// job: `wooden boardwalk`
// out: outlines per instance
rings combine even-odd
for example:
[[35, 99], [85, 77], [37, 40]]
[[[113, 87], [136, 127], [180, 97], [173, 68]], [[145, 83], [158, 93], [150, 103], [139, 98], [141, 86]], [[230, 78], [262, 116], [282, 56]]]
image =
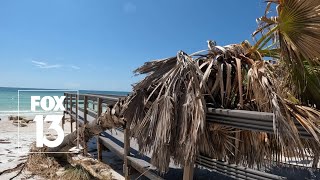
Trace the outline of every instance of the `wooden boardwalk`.
[[[136, 142], [133, 138], [129, 138], [128, 128], [118, 129], [116, 133], [112, 133], [108, 131], [101, 133], [97, 138], [98, 159], [102, 160], [101, 146], [104, 146], [114, 153], [124, 161], [123, 171], [126, 179], [130, 179], [130, 169], [133, 168], [149, 179], [163, 179], [156, 172], [154, 167], [150, 164], [150, 155], [142, 155], [138, 153], [138, 146]], [[216, 109], [208, 109], [207, 118], [208, 123], [217, 123], [235, 128], [273, 133], [272, 120], [272, 113], [263, 113], [247, 111]], [[71, 118], [76, 121], [78, 126], [93, 121], [96, 117], [102, 113], [102, 107], [108, 104], [114, 104], [121, 96], [82, 94], [79, 95], [75, 94], [64, 93], [67, 97], [65, 101], [66, 113], [70, 114]], [[263, 180], [286, 179], [283, 177], [243, 167], [225, 162], [223, 162], [203, 156], [198, 156], [196, 163], [197, 165], [236, 179], [259, 179]], [[185, 164], [184, 168], [183, 179], [188, 180], [193, 179], [194, 163], [189, 164]], [[298, 129], [302, 137], [306, 138], [310, 138], [309, 134], [305, 132], [301, 125]], [[88, 102], [90, 101], [97, 106], [96, 110], [88, 109]], [[180, 168], [172, 164], [171, 168]], [[79, 107], [79, 104], [83, 104], [83, 107]], [[71, 125], [71, 131], [73, 131], [73, 127]]]
[[[139, 154], [138, 150], [138, 146], [134, 139], [130, 140], [131, 147], [128, 149], [129, 155], [125, 156], [126, 149], [124, 147], [125, 138], [125, 134], [120, 130], [112, 130], [117, 132], [112, 134], [110, 131], [106, 131], [100, 134], [97, 138], [98, 159], [101, 161], [102, 159], [101, 145], [105, 146], [108, 149], [114, 153], [123, 160], [126, 160], [128, 165], [127, 169], [124, 168], [124, 174], [127, 174], [126, 180], [127, 178], [128, 180], [130, 172], [129, 172], [131, 167], [138, 171], [146, 177], [150, 179], [156, 179], [160, 180], [163, 179], [158, 175], [150, 170], [157, 170], [150, 163], [150, 157]], [[86, 105], [89, 98], [84, 98], [84, 107], [80, 107], [76, 104], [79, 99], [70, 97], [70, 95], [67, 99], [68, 102], [65, 102], [66, 111], [65, 113], [69, 114], [72, 120], [77, 119], [76, 123], [79, 123], [79, 127], [80, 126], [85, 123], [89, 123], [95, 120], [99, 116], [97, 115], [102, 113], [102, 105], [112, 104], [116, 102], [120, 96], [115, 98], [112, 96], [104, 96], [102, 97], [94, 95], [96, 97], [102, 100], [97, 99], [98, 112], [88, 109], [87, 105]], [[108, 98], [108, 101], [103, 101], [102, 98]], [[78, 127], [73, 128], [71, 125], [71, 132]], [[72, 99], [75, 103], [75, 105], [69, 100]], [[80, 95], [86, 97], [89, 95], [82, 95]], [[74, 97], [76, 96], [74, 93]], [[93, 95], [88, 96], [90, 97]]]

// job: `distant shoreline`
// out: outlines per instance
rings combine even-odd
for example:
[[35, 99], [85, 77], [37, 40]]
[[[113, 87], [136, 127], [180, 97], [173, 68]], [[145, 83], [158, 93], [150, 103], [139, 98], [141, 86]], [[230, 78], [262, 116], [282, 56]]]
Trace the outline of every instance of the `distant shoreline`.
[[62, 90], [71, 91], [78, 90], [82, 92], [114, 92], [126, 94], [132, 93], [130, 91], [116, 90], [95, 90], [81, 89], [77, 89], [61, 88], [38, 88], [22, 87], [12, 87], [0, 86], [0, 93], [2, 88], [14, 89], [29, 90]]
[[[18, 115], [18, 109], [20, 115], [27, 114], [38, 114], [36, 113], [30, 112], [31, 103], [31, 96], [62, 96], [64, 92], [68, 92], [69, 91], [64, 89], [61, 91], [62, 89], [52, 89], [30, 88], [26, 88], [4, 87], [0, 87], [0, 115]], [[83, 90], [79, 90], [79, 94], [91, 94], [108, 95], [123, 96], [127, 96], [131, 92], [115, 91], [95, 91]], [[44, 90], [39, 92], [35, 91], [33, 92], [32, 90]], [[46, 114], [46, 111], [42, 113]], [[27, 91], [22, 91], [24, 90], [29, 90]], [[48, 90], [48, 92], [45, 91]]]

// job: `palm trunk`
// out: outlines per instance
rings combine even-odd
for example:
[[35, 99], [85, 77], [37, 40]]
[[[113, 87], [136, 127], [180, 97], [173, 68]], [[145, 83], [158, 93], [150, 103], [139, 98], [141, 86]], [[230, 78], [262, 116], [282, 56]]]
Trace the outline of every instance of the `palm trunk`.
[[[48, 147], [47, 152], [65, 152], [69, 150], [69, 148], [73, 147], [77, 145], [77, 131], [79, 131], [80, 141], [81, 142], [86, 142], [93, 137], [108, 129], [112, 129], [113, 128], [122, 126], [125, 124], [124, 119], [120, 117], [118, 109], [122, 109], [122, 104], [120, 99], [114, 106], [109, 106], [104, 114], [103, 114], [98, 118], [85, 125], [80, 127], [75, 131], [67, 135], [59, 146], [53, 148], [49, 148]], [[54, 154], [54, 156], [61, 156], [61, 154], [57, 153], [59, 154]]]
[[[59, 146], [53, 148], [49, 148], [48, 147], [47, 152], [62, 152], [62, 150], [65, 150], [65, 147], [72, 147], [76, 145], [77, 135], [77, 131], [79, 131], [80, 137], [85, 139], [86, 141], [95, 135], [100, 133], [103, 132], [103, 128], [97, 123], [97, 119], [91, 122], [91, 123], [81, 127], [80, 126], [78, 130], [74, 131], [66, 136], [65, 137], [63, 141]], [[84, 137], [83, 135], [84, 133]]]

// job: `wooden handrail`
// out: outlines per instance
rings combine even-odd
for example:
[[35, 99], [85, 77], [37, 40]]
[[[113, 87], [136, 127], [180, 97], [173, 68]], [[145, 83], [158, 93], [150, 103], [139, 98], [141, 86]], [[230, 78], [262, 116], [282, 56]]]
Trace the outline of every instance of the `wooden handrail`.
[[[273, 120], [274, 116], [273, 113], [238, 110], [219, 109], [207, 108], [206, 119], [208, 123], [215, 123], [240, 129], [270, 133], [274, 133], [273, 128]], [[114, 103], [124, 96], [108, 95], [85, 94], [69, 93], [65, 93], [66, 99], [65, 103], [66, 107], [66, 113], [68, 113], [77, 121], [84, 120], [80, 124], [86, 123], [87, 119], [87, 116], [95, 118], [102, 114], [102, 106], [105, 106], [111, 103]], [[220, 162], [215, 161], [200, 155], [195, 163], [208, 168], [212, 166], [214, 170], [219, 171], [223, 173], [227, 171], [228, 176], [240, 178], [257, 179], [260, 175], [262, 179], [282, 179], [283, 177], [272, 175], [250, 170], [243, 173], [241, 172], [245, 170], [240, 167]], [[129, 161], [128, 150], [130, 146], [129, 128], [125, 128], [124, 147], [123, 158], [125, 162], [124, 168], [127, 180], [128, 176]], [[83, 97], [84, 108], [78, 107], [79, 111], [84, 114], [82, 118], [75, 116], [75, 113], [71, 105], [75, 103], [79, 104], [78, 98], [74, 98], [71, 96], [76, 96], [77, 94], [79, 98]], [[302, 138], [313, 138], [297, 121], [295, 123]], [[185, 170], [186, 177], [192, 178], [192, 171], [193, 165], [189, 165]], [[88, 104], [89, 100], [99, 108], [96, 112], [88, 109]], [[97, 148], [101, 150], [101, 143], [98, 142], [99, 147]], [[101, 151], [98, 156], [100, 160]], [[100, 139], [98, 135], [96, 139]]]
[[[112, 100], [119, 100], [117, 99], [122, 98], [126, 96], [116, 95], [111, 95], [95, 94], [79, 94], [79, 97], [87, 96], [88, 97], [97, 99], [95, 98], [98, 98]], [[64, 93], [66, 94], [75, 96], [73, 95], [77, 95], [77, 93]]]

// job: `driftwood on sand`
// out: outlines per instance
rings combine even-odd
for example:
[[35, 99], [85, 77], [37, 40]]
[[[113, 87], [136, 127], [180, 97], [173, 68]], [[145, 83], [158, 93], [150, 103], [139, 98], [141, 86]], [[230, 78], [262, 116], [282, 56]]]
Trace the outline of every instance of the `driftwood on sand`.
[[[119, 100], [116, 104], [115, 106], [111, 105], [107, 108], [106, 113], [105, 113], [98, 118], [88, 124], [82, 125], [84, 126], [79, 127], [79, 129], [71, 133], [66, 136], [65, 137], [62, 143], [58, 146], [54, 148], [49, 148], [48, 147], [47, 152], [61, 152], [61, 151], [70, 149], [72, 147], [76, 146], [76, 142], [78, 131], [81, 138], [81, 142], [86, 142], [92, 137], [99, 134], [104, 131], [108, 129], [111, 129], [115, 127], [119, 127], [124, 125], [125, 123], [124, 119], [120, 114], [120, 110], [115, 110], [114, 106], [115, 107], [119, 107], [122, 105], [123, 101]], [[59, 154], [51, 154], [54, 156], [59, 156]], [[107, 121], [105, 120], [108, 119]]]
[[111, 167], [106, 164], [97, 160], [79, 155], [77, 156], [75, 156], [68, 159], [69, 162], [74, 165], [79, 165], [81, 166], [89, 172], [92, 176], [96, 178], [105, 180], [109, 180], [113, 179], [112, 173], [110, 171]]
[[[113, 172], [109, 166], [103, 163], [88, 157], [84, 157], [80, 155], [74, 154], [64, 154], [67, 156], [61, 156], [57, 158], [50, 157], [46, 152], [47, 147], [41, 148], [37, 148], [34, 143], [29, 151], [34, 152], [39, 152], [37, 153], [32, 153], [28, 155], [28, 160], [18, 167], [25, 167], [25, 171], [26, 170], [32, 173], [30, 174], [35, 174], [45, 178], [54, 179], [78, 179], [89, 180], [94, 178], [99, 179], [113, 179]], [[17, 170], [16, 169], [12, 170], [6, 170], [11, 172]], [[44, 153], [39, 153], [43, 151]]]
[[26, 127], [28, 123], [32, 122], [34, 120], [32, 119], [27, 119], [26, 117], [22, 116], [15, 116], [12, 115], [8, 116], [8, 118], [11, 122], [12, 120], [13, 125], [21, 127]]
[[23, 116], [17, 116], [11, 115], [7, 117], [9, 118], [7, 119], [12, 120], [23, 120], [27, 118]]

